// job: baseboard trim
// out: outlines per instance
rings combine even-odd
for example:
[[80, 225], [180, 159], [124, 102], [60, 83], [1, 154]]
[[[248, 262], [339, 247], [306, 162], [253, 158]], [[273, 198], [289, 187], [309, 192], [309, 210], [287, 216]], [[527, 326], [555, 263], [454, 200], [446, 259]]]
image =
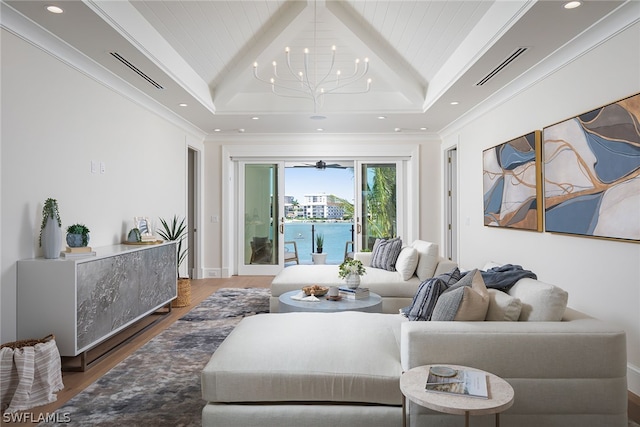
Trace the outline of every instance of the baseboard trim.
[[632, 364], [628, 363], [627, 368], [627, 387], [629, 391], [637, 396], [640, 396], [640, 368]]

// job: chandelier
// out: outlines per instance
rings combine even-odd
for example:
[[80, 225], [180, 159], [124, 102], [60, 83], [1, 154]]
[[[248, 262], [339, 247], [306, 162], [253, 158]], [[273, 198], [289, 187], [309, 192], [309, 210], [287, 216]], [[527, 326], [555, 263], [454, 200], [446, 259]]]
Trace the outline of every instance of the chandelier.
[[335, 69], [336, 46], [331, 46], [331, 61], [324, 69], [322, 74], [319, 70], [322, 64], [318, 64], [317, 57], [317, 9], [314, 1], [314, 20], [313, 51], [304, 47], [303, 54], [302, 69], [295, 70], [292, 66], [290, 48], [286, 47], [284, 51], [286, 68], [281, 75], [276, 61], [272, 61], [272, 75], [268, 78], [263, 78], [259, 74], [257, 61], [253, 65], [253, 74], [256, 79], [271, 86], [271, 90], [275, 95], [283, 97], [312, 99], [314, 107], [314, 113], [323, 106], [325, 96], [332, 94], [360, 94], [369, 92], [372, 82], [371, 78], [364, 79], [369, 70], [369, 59], [365, 57], [362, 66], [359, 58], [355, 59], [353, 72], [349, 75], [343, 75], [340, 69]]

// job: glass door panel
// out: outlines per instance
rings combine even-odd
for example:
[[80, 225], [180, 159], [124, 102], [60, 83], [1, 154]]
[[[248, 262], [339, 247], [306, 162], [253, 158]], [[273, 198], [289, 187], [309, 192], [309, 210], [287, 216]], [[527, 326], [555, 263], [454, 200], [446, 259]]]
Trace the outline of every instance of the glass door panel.
[[361, 195], [360, 199], [359, 231], [361, 231], [361, 247], [367, 250], [372, 250], [376, 238], [387, 238], [396, 237], [398, 232], [397, 215], [397, 169], [395, 163], [362, 163], [360, 170], [360, 185]]
[[278, 163], [270, 164], [253, 164], [245, 163], [242, 172], [241, 187], [243, 194], [240, 200], [243, 217], [241, 224], [242, 243], [239, 270], [239, 274], [276, 274], [280, 269], [282, 245], [278, 219], [281, 215], [281, 205], [278, 192], [279, 184], [279, 172]]

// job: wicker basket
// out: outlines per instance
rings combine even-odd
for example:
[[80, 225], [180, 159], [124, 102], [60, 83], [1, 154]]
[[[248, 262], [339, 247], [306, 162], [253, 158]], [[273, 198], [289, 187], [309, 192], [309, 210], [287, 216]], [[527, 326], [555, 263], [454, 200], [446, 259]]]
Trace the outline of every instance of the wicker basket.
[[179, 278], [177, 286], [178, 290], [176, 299], [172, 301], [172, 307], [177, 308], [183, 307], [187, 306], [191, 304], [191, 284], [189, 278]]
[[15, 350], [20, 348], [34, 346], [37, 344], [45, 343], [55, 338], [54, 334], [52, 334], [40, 339], [28, 339], [11, 342], [0, 345], [0, 349], [7, 347]]

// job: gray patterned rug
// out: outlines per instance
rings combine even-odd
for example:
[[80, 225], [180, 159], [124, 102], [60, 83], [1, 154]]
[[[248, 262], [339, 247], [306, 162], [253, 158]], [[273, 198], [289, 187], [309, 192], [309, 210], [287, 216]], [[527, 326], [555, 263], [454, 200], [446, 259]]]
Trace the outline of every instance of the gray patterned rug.
[[215, 350], [243, 317], [269, 311], [270, 290], [263, 288], [236, 289], [224, 288], [213, 294], [98, 380], [57, 410], [57, 414], [69, 414], [70, 423], [61, 424], [41, 423], [41, 426], [59, 425], [70, 426], [172, 426], [201, 426], [201, 410], [206, 403], [201, 399], [200, 373]]

